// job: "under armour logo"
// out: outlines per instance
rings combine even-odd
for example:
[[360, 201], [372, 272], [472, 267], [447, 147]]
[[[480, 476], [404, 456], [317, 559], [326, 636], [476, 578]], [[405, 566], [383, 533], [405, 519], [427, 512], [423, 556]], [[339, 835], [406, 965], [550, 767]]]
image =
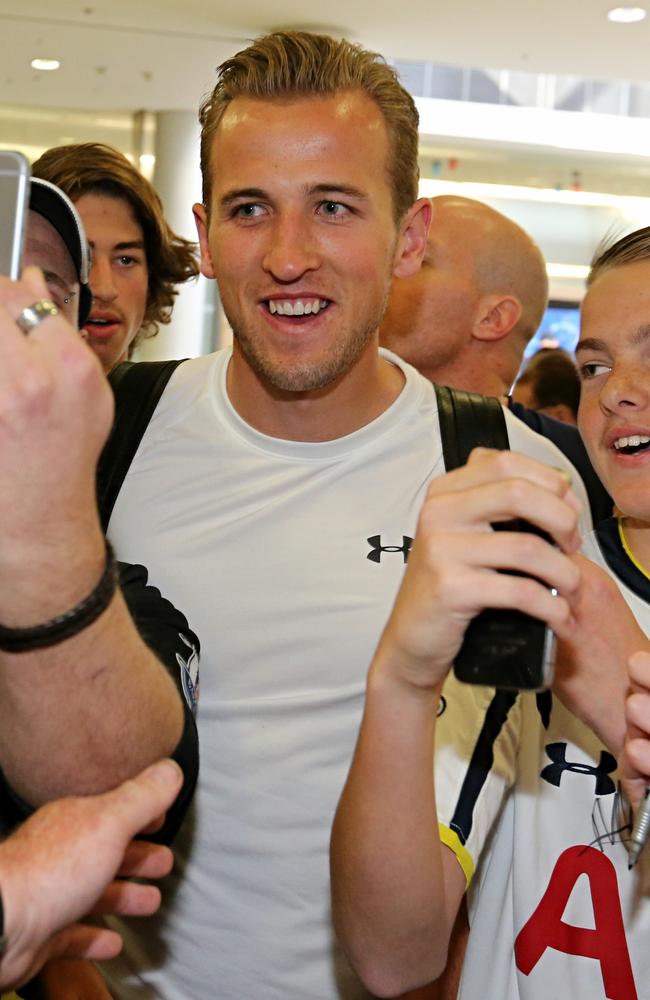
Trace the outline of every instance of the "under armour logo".
[[615, 782], [608, 776], [616, 770], [617, 763], [614, 757], [606, 751], [601, 751], [599, 763], [597, 767], [586, 764], [566, 761], [566, 743], [554, 743], [546, 746], [546, 753], [553, 763], [545, 767], [541, 772], [541, 778], [553, 785], [560, 787], [562, 775], [565, 771], [586, 775], [592, 775], [596, 781], [595, 795], [606, 795], [613, 794], [616, 790]]
[[402, 546], [391, 545], [385, 546], [381, 546], [381, 535], [367, 537], [367, 541], [370, 546], [372, 551], [366, 556], [368, 560], [381, 563], [381, 553], [395, 553], [399, 552], [403, 553], [404, 564], [406, 563], [413, 541], [412, 537], [402, 536], [403, 540]]

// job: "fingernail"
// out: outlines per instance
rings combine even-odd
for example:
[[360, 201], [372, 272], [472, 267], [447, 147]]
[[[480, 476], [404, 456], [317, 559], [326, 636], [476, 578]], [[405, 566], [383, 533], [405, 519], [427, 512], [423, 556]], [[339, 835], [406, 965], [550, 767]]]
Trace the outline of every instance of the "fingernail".
[[174, 785], [178, 784], [179, 776], [182, 780], [183, 773], [178, 764], [173, 760], [166, 758], [149, 767], [148, 777], [155, 782], [165, 786]]

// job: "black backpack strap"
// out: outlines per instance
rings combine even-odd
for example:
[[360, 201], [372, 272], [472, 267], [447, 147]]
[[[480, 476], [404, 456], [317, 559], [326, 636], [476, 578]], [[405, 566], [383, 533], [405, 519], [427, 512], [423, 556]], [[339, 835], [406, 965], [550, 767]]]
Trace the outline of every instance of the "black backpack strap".
[[168, 382], [177, 367], [184, 359], [159, 362], [123, 362], [110, 373], [109, 378], [115, 397], [115, 416], [113, 428], [99, 459], [97, 474], [98, 503], [102, 525], [105, 532], [124, 479], [155, 409]]
[[466, 463], [472, 450], [477, 446], [496, 449], [509, 449], [509, 442], [506, 423], [502, 405], [496, 397], [488, 397], [443, 386], [435, 385], [445, 468], [448, 471]]

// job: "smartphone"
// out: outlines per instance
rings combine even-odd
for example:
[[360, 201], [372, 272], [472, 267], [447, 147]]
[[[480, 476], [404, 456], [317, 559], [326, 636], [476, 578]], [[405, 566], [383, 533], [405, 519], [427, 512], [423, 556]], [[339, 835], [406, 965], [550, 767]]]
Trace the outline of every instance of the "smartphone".
[[0, 150], [0, 274], [16, 279], [20, 276], [29, 198], [30, 167], [26, 158], [19, 152]]
[[[552, 684], [555, 662], [556, 641], [554, 633], [545, 622], [515, 610], [488, 608], [479, 613], [468, 626], [463, 643], [455, 659], [454, 672], [459, 681], [504, 689], [527, 690], [543, 690]], [[492, 525], [495, 530], [530, 531], [552, 543], [551, 536], [529, 523], [520, 519]]]

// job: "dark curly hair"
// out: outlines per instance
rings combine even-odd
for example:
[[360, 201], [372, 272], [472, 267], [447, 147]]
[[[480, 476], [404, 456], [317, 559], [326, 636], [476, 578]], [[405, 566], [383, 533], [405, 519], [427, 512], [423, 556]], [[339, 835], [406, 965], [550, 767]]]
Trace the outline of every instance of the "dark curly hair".
[[141, 338], [155, 336], [160, 325], [169, 323], [178, 285], [198, 275], [199, 267], [196, 243], [175, 234], [165, 219], [161, 200], [154, 188], [121, 152], [105, 144], [91, 142], [53, 147], [40, 156], [32, 165], [32, 174], [59, 186], [74, 202], [84, 195], [95, 193], [125, 200], [131, 207], [143, 232], [148, 270], [148, 286], [146, 307], [142, 327], [131, 346], [131, 350]]

